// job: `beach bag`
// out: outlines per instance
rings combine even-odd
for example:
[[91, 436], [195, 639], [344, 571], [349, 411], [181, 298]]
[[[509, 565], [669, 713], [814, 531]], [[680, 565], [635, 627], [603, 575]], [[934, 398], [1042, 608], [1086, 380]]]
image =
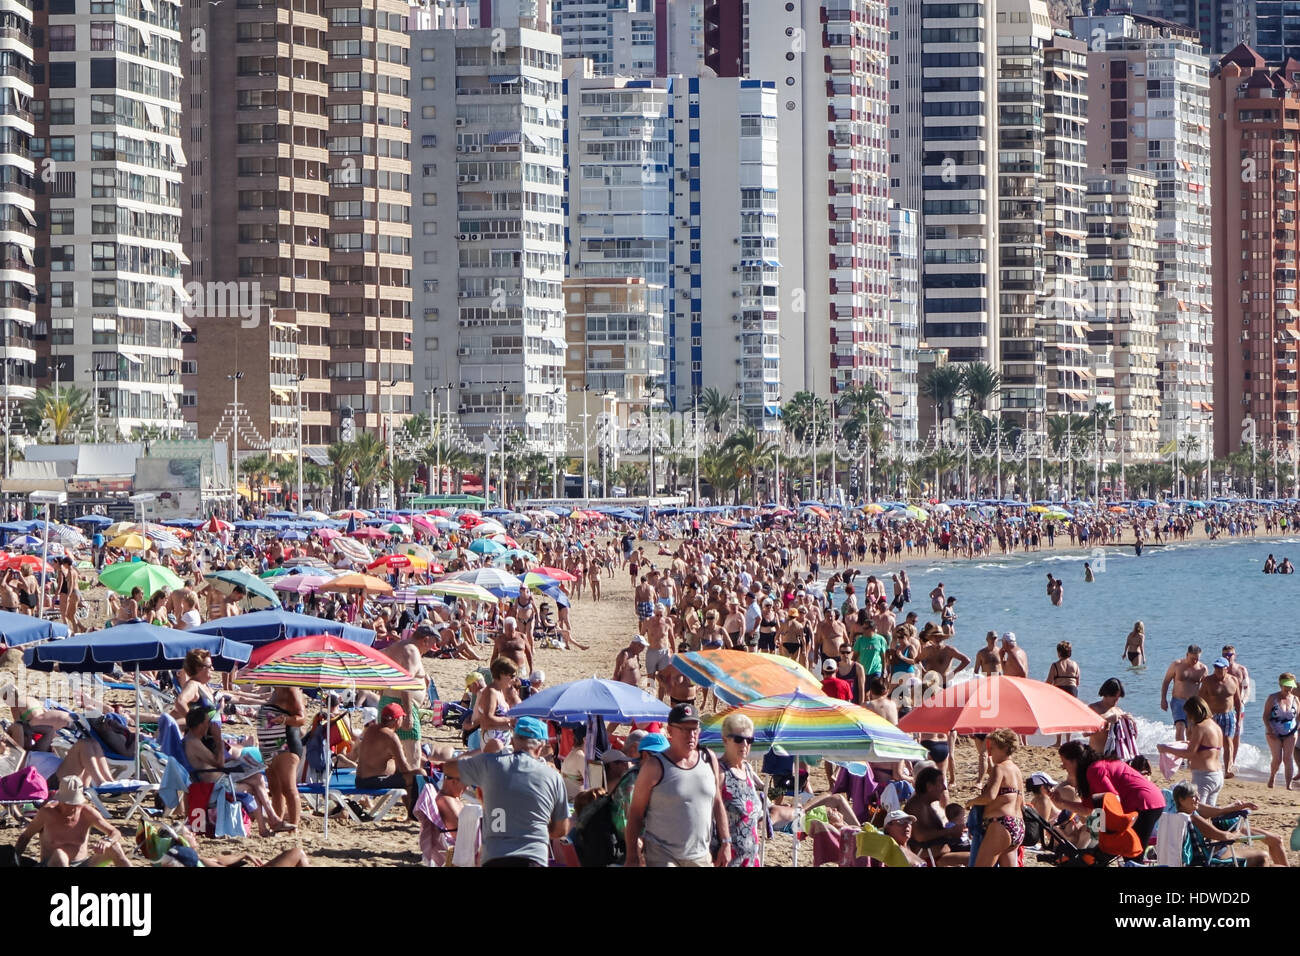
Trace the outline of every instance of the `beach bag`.
[[626, 856], [625, 846], [614, 825], [613, 814], [613, 802], [610, 795], [602, 795], [581, 813], [572, 834], [571, 838], [582, 867], [606, 867], [622, 863]]
[[310, 770], [316, 774], [324, 774], [327, 764], [327, 735], [324, 723], [318, 722], [305, 739], [304, 744], [305, 759]]
[[0, 801], [20, 801], [43, 802], [49, 798], [49, 790], [47, 782], [36, 767], [30, 766], [0, 778]]
[[209, 811], [214, 784], [205, 782], [190, 783], [186, 796], [186, 822], [190, 829], [210, 838], [215, 835], [215, 815]]
[[214, 832], [217, 837], [245, 838], [247, 834], [244, 818], [244, 810], [236, 797], [229, 777], [224, 777], [214, 786], [212, 796], [215, 806], [212, 810], [215, 817]]

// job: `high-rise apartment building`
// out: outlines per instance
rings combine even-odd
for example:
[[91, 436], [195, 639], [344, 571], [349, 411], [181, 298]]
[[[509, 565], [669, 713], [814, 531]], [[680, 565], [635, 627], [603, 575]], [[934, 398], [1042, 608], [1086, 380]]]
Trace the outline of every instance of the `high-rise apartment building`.
[[590, 59], [593, 76], [663, 77], [674, 74], [697, 76], [705, 63], [705, 0], [553, 0], [551, 29], [562, 37], [564, 59]]
[[1133, 171], [1092, 175], [1087, 178], [1087, 267], [1089, 280], [1088, 339], [1098, 377], [1098, 392], [1113, 389], [1116, 437], [1122, 458], [1127, 462], [1155, 459], [1161, 444], [1158, 389], [1157, 260], [1158, 202], [1155, 195], [1158, 184], [1154, 177]]
[[[1257, 27], [1257, 7], [1266, 12], [1270, 4], [1282, 5], [1276, 0], [1127, 0], [1123, 3], [1113, 3], [1109, 5], [1113, 12], [1128, 12], [1193, 28], [1199, 35], [1203, 52], [1212, 56], [1220, 55], [1240, 44], [1254, 44]], [[1108, 5], [1103, 2], [1096, 5], [1096, 12], [1102, 12]]]
[[916, 210], [890, 205], [890, 240], [891, 377], [889, 398], [893, 440], [901, 444], [917, 442], [919, 438], [918, 404], [919, 286], [919, 259], [918, 216]]
[[3, 321], [4, 340], [0, 345], [0, 359], [5, 363], [0, 381], [0, 397], [7, 405], [32, 397], [37, 358], [34, 330], [37, 293], [35, 274], [35, 169], [31, 153], [31, 138], [33, 134], [33, 14], [29, 6], [17, 0], [5, 0], [0, 9], [0, 23], [4, 26], [6, 42], [0, 53], [0, 96], [4, 101], [0, 111], [0, 242], [4, 243], [0, 267], [0, 317]]
[[1211, 434], [1213, 415], [1213, 330], [1210, 147], [1209, 64], [1192, 29], [1140, 16], [1110, 15], [1072, 19], [1076, 35], [1100, 38], [1089, 47], [1089, 170], [1108, 174], [1138, 169], [1156, 178], [1160, 349], [1160, 409], [1162, 442]]
[[946, 349], [951, 363], [983, 361], [1000, 368], [998, 308], [1000, 304], [998, 142], [999, 116], [997, 107], [998, 25], [993, 2], [948, 3], [922, 1], [919, 12], [922, 19], [921, 38], [922, 196], [921, 200], [923, 336], [930, 346]]
[[[565, 87], [568, 140], [569, 224], [569, 347], [584, 349], [587, 365], [584, 382], [599, 390], [611, 389], [632, 403], [645, 401], [644, 382], [663, 388], [657, 395], [678, 411], [691, 407], [708, 387], [738, 398], [737, 415], [757, 428], [776, 429], [781, 379], [779, 321], [781, 271], [778, 247], [777, 93], [774, 82], [710, 77], [627, 78], [591, 76], [580, 61], [571, 61]], [[642, 280], [636, 292], [644, 308], [637, 325], [611, 329], [605, 316], [608, 291], [593, 284], [610, 276]], [[594, 312], [586, 327], [574, 328], [574, 297], [582, 294]]]
[[[11, 219], [27, 222], [28, 203], [18, 201], [36, 160], [45, 189], [36, 207], [50, 237], [36, 255], [11, 231], [9, 246], [18, 264], [35, 269], [36, 284], [48, 290], [37, 320], [49, 379], [79, 383], [96, 393], [101, 435], [128, 434], [138, 428], [174, 434], [181, 429], [179, 372], [186, 303], [181, 278], [181, 183], [186, 154], [182, 148], [179, 8], [171, 2], [63, 2], [51, 3], [39, 23], [50, 45], [42, 82], [31, 86], [30, 31], [23, 28], [27, 18], [10, 5], [3, 53], [9, 102], [3, 122], [9, 150]], [[30, 95], [37, 120], [30, 160], [23, 134], [33, 132], [23, 97]], [[17, 267], [6, 276], [14, 285], [31, 284], [32, 274]], [[23, 343], [19, 310], [11, 335]]]
[[1213, 129], [1213, 179], [1220, 188], [1213, 211], [1213, 233], [1219, 245], [1214, 268], [1215, 336], [1215, 455], [1224, 457], [1252, 438], [1258, 447], [1273, 449], [1296, 442], [1300, 405], [1297, 376], [1300, 359], [1300, 280], [1297, 271], [1300, 158], [1300, 95], [1291, 79], [1295, 62], [1271, 67], [1257, 51], [1241, 46], [1221, 59], [1211, 80], [1213, 114], [1222, 118]]
[[494, 28], [418, 31], [412, 34], [414, 197], [417, 383], [433, 413], [432, 390], [451, 385], [451, 405], [471, 442], [490, 436], [495, 448], [504, 437], [551, 454], [565, 450], [564, 137], [560, 37], [531, 29]]
[[1001, 388], [998, 400], [1004, 424], [1029, 431], [1041, 431], [1045, 394], [1044, 312], [1045, 273], [1045, 153], [1046, 147], [1044, 49], [1053, 34], [1044, 0], [1010, 0], [999, 5], [996, 15], [997, 83], [998, 288], [996, 352], [1000, 360]]
[[[294, 455], [299, 437], [305, 446], [323, 446], [338, 438], [341, 419], [351, 414], [355, 427], [383, 433], [411, 407], [410, 108], [406, 2], [386, 0], [363, 6], [280, 0], [245, 1], [231, 9], [204, 4], [185, 7], [185, 34], [201, 39], [203, 47], [187, 50], [185, 134], [192, 160], [184, 196], [191, 226], [185, 238], [191, 279], [205, 299], [192, 305], [194, 340], [187, 348], [188, 372], [194, 376], [199, 436], [231, 439], [238, 418], [240, 447]], [[236, 375], [240, 408], [235, 415]]]
[[[779, 196], [784, 221], [788, 212], [803, 223], [800, 229], [782, 230], [779, 246], [781, 277], [781, 377], [785, 398], [804, 388], [826, 396], [854, 384], [870, 384], [887, 395], [890, 373], [888, 154], [887, 7], [867, 0], [826, 0], [820, 3], [744, 3], [739, 15], [710, 10], [707, 62], [717, 62], [723, 75], [739, 75], [774, 82], [777, 91]], [[730, 51], [742, 51], [737, 67]]]
[[[1085, 413], [1091, 409], [1096, 372], [1087, 341], [1088, 287], [1086, 260], [1087, 89], [1087, 46], [1080, 40], [1055, 35], [1044, 49], [1044, 159], [1042, 189], [1044, 204], [1044, 272], [1041, 310], [1046, 375], [1044, 384], [1047, 416]], [[1098, 395], [1105, 390], [1098, 384]]]

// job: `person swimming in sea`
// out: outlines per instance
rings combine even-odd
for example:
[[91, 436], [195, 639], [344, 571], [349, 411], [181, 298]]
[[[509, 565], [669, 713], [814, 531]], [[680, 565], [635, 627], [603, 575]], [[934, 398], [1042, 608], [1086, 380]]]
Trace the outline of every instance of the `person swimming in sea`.
[[1277, 564], [1271, 552], [1267, 557], [1263, 567], [1263, 573], [1268, 574], [1277, 573]]
[[1131, 666], [1137, 667], [1145, 664], [1145, 629], [1142, 621], [1137, 621], [1127, 637], [1123, 654], [1128, 660]]
[[1291, 574], [1295, 572], [1294, 567], [1288, 558], [1284, 557], [1280, 565], [1278, 566], [1277, 573], [1282, 574]]
[[1095, 576], [1093, 571], [1089, 562], [1085, 561], [1084, 566], [1084, 577], [1085, 583], [1095, 583]]

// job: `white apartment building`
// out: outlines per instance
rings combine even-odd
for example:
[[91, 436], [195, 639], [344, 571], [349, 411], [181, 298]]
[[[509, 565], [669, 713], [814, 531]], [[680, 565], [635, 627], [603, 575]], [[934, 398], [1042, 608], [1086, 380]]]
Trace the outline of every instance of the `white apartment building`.
[[1044, 306], [1045, 276], [1045, 198], [1044, 47], [1053, 34], [1046, 4], [1043, 0], [1009, 0], [998, 5], [996, 16], [998, 64], [997, 99], [999, 286], [997, 340], [1002, 385], [998, 402], [1004, 424], [1030, 431], [1040, 431], [1045, 400]]
[[[1046, 371], [1045, 390], [1047, 416], [1087, 413], [1091, 408], [1095, 385], [1097, 401], [1113, 401], [1113, 369], [1107, 356], [1092, 356], [1088, 342], [1087, 221], [1087, 53], [1084, 41], [1054, 35], [1043, 54], [1045, 147], [1043, 177], [1045, 240], [1045, 262], [1042, 313]], [[1109, 392], [1102, 381], [1110, 381]]]
[[[659, 399], [678, 411], [690, 408], [707, 387], [739, 398], [738, 415], [757, 428], [776, 430], [780, 390], [777, 129], [777, 94], [773, 82], [711, 77], [638, 78], [593, 76], [586, 61], [569, 60], [565, 86], [569, 183], [570, 357], [580, 349], [582, 359], [568, 368], [594, 390], [616, 392], [632, 406], [645, 401], [647, 381]], [[604, 313], [608, 292], [594, 292], [604, 299], [583, 300], [587, 286], [605, 278], [639, 280], [644, 311], [611, 329]], [[585, 301], [591, 311], [586, 326], [574, 329], [573, 303]]]
[[33, 59], [32, 13], [28, 5], [18, 0], [0, 0], [0, 25], [5, 29], [0, 39], [0, 243], [4, 244], [0, 264], [0, 319], [3, 323], [3, 339], [0, 343], [0, 358], [4, 363], [0, 394], [6, 403], [28, 399], [35, 393], [32, 385], [36, 358], [34, 335], [36, 289], [34, 266], [35, 230], [34, 166], [29, 143], [35, 131], [31, 111], [33, 91], [31, 66]]
[[181, 181], [187, 158], [181, 145], [179, 6], [170, 0], [91, 0], [88, 11], [68, 3], [52, 3], [48, 19], [49, 97], [44, 106], [46, 141], [37, 162], [50, 161], [48, 260], [37, 263], [42, 279], [48, 269], [50, 362], [60, 379], [95, 387], [108, 427], [127, 435], [136, 427], [179, 430], [181, 335], [187, 328], [183, 313], [186, 299], [181, 278]]
[[564, 59], [590, 59], [592, 75], [599, 76], [663, 77], [676, 74], [696, 76], [704, 64], [704, 0], [552, 0], [551, 21], [553, 31], [562, 37]]
[[1157, 225], [1160, 423], [1161, 442], [1213, 433], [1213, 323], [1210, 153], [1209, 60], [1203, 53], [1195, 29], [1132, 14], [1072, 18], [1075, 34], [1095, 39], [1088, 52], [1090, 118], [1088, 144], [1089, 169], [1095, 172], [1145, 171], [1156, 179]]
[[918, 349], [919, 341], [919, 262], [918, 217], [917, 211], [890, 205], [890, 242], [891, 378], [889, 400], [893, 440], [900, 445], [919, 441]]
[[490, 433], [497, 448], [503, 436], [552, 455], [565, 449], [564, 226], [563, 114], [560, 37], [518, 28], [414, 31], [411, 45], [414, 334], [416, 392], [423, 392], [431, 415], [444, 408], [435, 390], [450, 388], [450, 405], [471, 443]]
[[887, 6], [865, 0], [827, 0], [821, 3], [746, 3], [741, 27], [746, 33], [743, 61], [752, 77], [774, 82], [777, 93], [779, 196], [782, 221], [799, 222], [799, 228], [781, 229], [779, 245], [781, 272], [780, 344], [783, 398], [806, 389], [824, 397], [853, 384], [871, 384], [883, 394], [889, 394], [890, 364], [888, 139], [889, 99], [885, 73], [888, 53]]

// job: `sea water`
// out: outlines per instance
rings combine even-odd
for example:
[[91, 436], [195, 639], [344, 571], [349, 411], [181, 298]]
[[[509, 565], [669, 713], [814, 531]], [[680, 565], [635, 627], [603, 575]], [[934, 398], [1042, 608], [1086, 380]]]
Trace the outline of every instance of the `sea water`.
[[[1201, 658], [1209, 668], [1224, 644], [1235, 644], [1238, 661], [1249, 669], [1254, 697], [1246, 706], [1238, 766], [1252, 775], [1268, 772], [1269, 757], [1261, 714], [1261, 703], [1274, 691], [1281, 672], [1300, 673], [1300, 575], [1266, 575], [1260, 572], [1268, 553], [1300, 563], [1300, 537], [1187, 543], [1145, 548], [1140, 558], [1129, 544], [1069, 553], [1027, 553], [939, 563], [913, 560], [908, 565], [913, 600], [904, 610], [917, 612], [922, 623], [940, 618], [930, 610], [929, 592], [941, 581], [948, 596], [957, 598], [956, 647], [973, 659], [989, 630], [1013, 631], [1029, 659], [1030, 676], [1042, 680], [1057, 657], [1056, 643], [1068, 639], [1082, 672], [1080, 699], [1093, 702], [1104, 679], [1120, 677], [1127, 692], [1120, 705], [1137, 719], [1141, 751], [1154, 755], [1156, 744], [1175, 740], [1170, 714], [1160, 709], [1160, 687], [1170, 662], [1184, 655], [1190, 643], [1202, 647]], [[1145, 624], [1147, 665], [1133, 668], [1123, 656], [1126, 636], [1139, 619]], [[892, 597], [891, 576], [898, 564], [869, 565], [855, 582], [860, 604], [867, 573], [884, 579], [886, 594]], [[1063, 606], [1053, 606], [1045, 593], [1048, 572], [1064, 582]], [[1084, 561], [1091, 563], [1096, 581], [1084, 582]], [[835, 603], [843, 601], [843, 588], [838, 588]]]

